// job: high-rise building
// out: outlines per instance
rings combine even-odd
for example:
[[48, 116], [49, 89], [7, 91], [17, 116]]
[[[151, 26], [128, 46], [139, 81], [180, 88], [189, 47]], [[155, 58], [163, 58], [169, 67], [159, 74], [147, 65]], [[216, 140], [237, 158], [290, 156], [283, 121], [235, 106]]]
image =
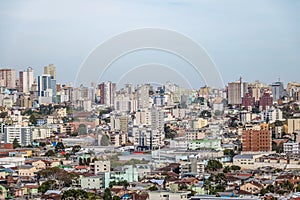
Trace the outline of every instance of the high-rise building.
[[114, 106], [114, 102], [116, 94], [116, 83], [108, 82], [101, 82], [103, 83], [99, 84], [100, 94], [100, 104], [104, 104], [104, 105], [112, 107]]
[[56, 80], [56, 68], [53, 64], [49, 64], [49, 66], [45, 66], [44, 69], [44, 74], [50, 74], [53, 78], [54, 79]]
[[22, 127], [18, 125], [14, 125], [16, 126], [8, 126], [4, 127], [4, 142], [7, 143], [13, 143], [13, 142], [16, 138], [18, 142], [21, 146], [24, 146], [31, 145], [32, 141], [32, 131], [31, 127]]
[[267, 110], [271, 108], [273, 104], [273, 99], [270, 95], [270, 93], [265, 92], [260, 98], [259, 104], [260, 110]]
[[16, 71], [13, 69], [0, 69], [0, 86], [2, 86], [6, 87], [10, 89], [14, 89], [16, 86]]
[[156, 129], [162, 131], [164, 127], [164, 111], [158, 108], [154, 107], [152, 107], [150, 113], [151, 111], [151, 126], [154, 131]]
[[258, 82], [260, 81], [255, 81], [257, 82], [251, 83], [248, 85], [249, 94], [250, 92], [253, 98], [254, 97], [256, 102], [260, 100], [259, 99], [261, 95], [261, 83]]
[[299, 101], [300, 99], [300, 85], [299, 83], [289, 82], [286, 89], [288, 96], [289, 94], [290, 100], [294, 100]]
[[149, 102], [149, 95], [150, 91], [152, 88], [150, 84], [146, 84], [139, 86], [137, 89], [136, 96], [137, 94], [137, 108], [140, 109], [144, 109], [149, 108], [150, 103]]
[[288, 134], [292, 134], [292, 133], [300, 131], [300, 118], [291, 118], [287, 120], [288, 124], [287, 122], [288, 126]]
[[255, 98], [253, 97], [252, 96], [250, 93], [245, 93], [247, 94], [243, 97], [242, 98], [242, 106], [249, 110], [249, 109], [251, 110], [255, 105]]
[[31, 89], [32, 85], [34, 82], [34, 72], [32, 68], [30, 67], [28, 67], [27, 70], [23, 71], [20, 71], [19, 74], [19, 81], [20, 85], [19, 87], [19, 91], [25, 93], [29, 93]]
[[44, 74], [40, 76], [38, 76], [38, 92], [39, 102], [42, 103], [47, 103], [56, 102], [56, 80], [49, 74]]
[[272, 141], [271, 138], [272, 135], [270, 131], [269, 132], [269, 127], [267, 124], [263, 124], [260, 126], [260, 130], [254, 129], [248, 129], [243, 131], [242, 138], [242, 149], [243, 151], [258, 152], [264, 152], [271, 151], [271, 146], [272, 148], [271, 141]]
[[147, 150], [152, 150], [159, 147], [164, 145], [164, 143], [165, 135], [163, 131], [155, 130], [151, 129], [153, 128], [143, 126], [143, 127], [134, 126], [133, 129], [134, 144], [135, 148], [136, 149], [140, 151]]
[[240, 80], [236, 82], [234, 82], [228, 83], [228, 104], [237, 105], [243, 104], [242, 103], [242, 98], [248, 91], [248, 84], [244, 82], [242, 82], [242, 78], [240, 78]]
[[283, 97], [284, 87], [283, 83], [281, 82], [276, 82], [271, 85], [272, 89], [273, 101], [277, 101]]

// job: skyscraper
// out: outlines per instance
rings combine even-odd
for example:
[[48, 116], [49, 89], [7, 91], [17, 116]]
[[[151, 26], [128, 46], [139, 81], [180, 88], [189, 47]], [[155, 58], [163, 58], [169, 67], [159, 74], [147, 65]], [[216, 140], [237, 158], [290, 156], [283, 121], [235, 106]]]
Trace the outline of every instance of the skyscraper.
[[32, 68], [30, 67], [28, 67], [26, 71], [20, 71], [19, 74], [19, 80], [20, 84], [19, 91], [25, 93], [29, 93], [29, 92], [31, 89], [31, 87], [34, 81], [34, 72]]
[[136, 96], [137, 94], [137, 108], [139, 109], [143, 109], [148, 108], [150, 104], [149, 103], [149, 93], [151, 89], [152, 91], [152, 86], [149, 84], [145, 84], [140, 86], [137, 88]]
[[99, 84], [100, 94], [100, 104], [104, 104], [104, 105], [112, 107], [114, 106], [114, 102], [116, 94], [116, 83], [108, 82], [101, 82], [103, 83]]
[[242, 82], [242, 78], [240, 78], [240, 80], [236, 82], [234, 82], [228, 83], [228, 104], [237, 105], [243, 104], [242, 103], [242, 97], [248, 92], [247, 88], [248, 84], [244, 82]]
[[56, 102], [56, 81], [57, 80], [53, 79], [53, 76], [49, 74], [44, 74], [40, 76], [38, 76], [38, 90], [39, 102], [42, 103], [47, 103]]
[[44, 69], [44, 74], [50, 74], [53, 78], [54, 79], [56, 80], [56, 68], [53, 64], [49, 64], [49, 66], [45, 66]]
[[277, 101], [283, 97], [284, 87], [283, 83], [281, 82], [276, 82], [271, 85], [272, 89], [273, 101]]
[[0, 86], [2, 86], [6, 87], [10, 89], [14, 89], [16, 86], [16, 71], [13, 69], [0, 69]]

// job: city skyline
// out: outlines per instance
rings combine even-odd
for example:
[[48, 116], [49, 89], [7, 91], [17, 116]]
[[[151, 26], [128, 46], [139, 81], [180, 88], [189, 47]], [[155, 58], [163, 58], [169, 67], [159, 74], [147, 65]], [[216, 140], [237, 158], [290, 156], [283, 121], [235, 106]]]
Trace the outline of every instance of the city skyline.
[[[3, 1], [0, 10], [0, 25], [1, 29], [0, 38], [2, 44], [0, 51], [1, 68], [15, 68], [19, 71], [29, 66], [34, 68], [37, 73], [41, 73], [44, 65], [52, 63], [57, 66], [58, 82], [73, 82], [81, 65], [88, 56], [90, 52], [103, 42], [115, 35], [133, 29], [147, 27], [159, 27], [177, 31], [188, 36], [204, 47], [220, 71], [225, 83], [236, 80], [240, 76], [249, 82], [257, 80], [262, 80], [267, 83], [272, 83], [280, 79], [286, 83], [290, 81], [297, 82], [300, 62], [298, 55], [300, 46], [298, 37], [299, 31], [297, 24], [299, 17], [297, 11], [300, 3], [288, 1], [269, 1], [263, 3], [256, 1], [249, 3], [232, 1], [228, 4], [202, 1], [193, 1], [139, 2], [135, 1], [131, 2], [116, 1], [110, 2], [97, 2], [91, 1], [83, 6], [77, 1], [72, 1], [73, 10], [67, 9], [70, 2], [39, 3], [34, 1], [25, 3], [13, 2], [8, 3]], [[155, 51], [145, 51], [129, 54], [113, 65], [117, 69], [126, 65], [134, 67], [149, 61], [167, 65], [175, 69], [188, 69], [188, 65], [172, 55]], [[188, 79], [192, 79], [193, 89], [203, 85], [203, 81], [184, 76]], [[120, 77], [111, 77], [113, 82]], [[160, 11], [153, 15], [154, 10]]]

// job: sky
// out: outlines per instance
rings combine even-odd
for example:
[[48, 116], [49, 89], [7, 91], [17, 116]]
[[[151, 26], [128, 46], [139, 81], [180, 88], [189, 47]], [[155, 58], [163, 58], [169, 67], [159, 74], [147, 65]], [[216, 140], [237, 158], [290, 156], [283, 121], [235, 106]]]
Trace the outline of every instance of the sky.
[[[75, 0], [27, 1], [8, 0], [10, 1], [0, 1], [0, 68], [14, 68], [19, 71], [33, 66], [36, 75], [41, 74], [43, 67], [51, 63], [57, 67], [57, 78], [60, 83], [74, 82], [80, 68], [98, 46], [112, 37], [124, 32], [141, 28], [150, 27], [173, 30], [190, 38], [204, 48], [219, 70], [225, 84], [238, 79], [241, 75], [244, 80], [249, 82], [259, 80], [266, 83], [270, 83], [280, 79], [286, 83], [290, 81], [299, 82], [300, 66], [300, 1], [294, 0], [254, 0], [250, 1], [240, 0], [113, 0], [79, 1]], [[186, 79], [193, 88], [198, 88], [206, 83], [203, 78], [194, 76], [189, 64], [168, 53], [154, 50], [147, 50], [139, 52], [133, 52], [112, 63], [110, 69], [101, 79], [123, 82], [130, 81], [135, 76], [139, 76], [136, 81], [149, 80], [144, 78], [157, 78], [157, 67], [166, 66], [161, 73], [170, 75], [167, 79], [173, 79], [181, 84]], [[137, 71], [127, 70], [133, 77], [114, 76], [122, 66], [129, 66]], [[177, 75], [171, 75], [183, 69], [191, 73], [181, 74], [180, 78], [176, 79]], [[150, 67], [153, 71], [145, 69], [150, 63], [157, 63], [157, 66]], [[165, 69], [174, 69], [168, 73]]]

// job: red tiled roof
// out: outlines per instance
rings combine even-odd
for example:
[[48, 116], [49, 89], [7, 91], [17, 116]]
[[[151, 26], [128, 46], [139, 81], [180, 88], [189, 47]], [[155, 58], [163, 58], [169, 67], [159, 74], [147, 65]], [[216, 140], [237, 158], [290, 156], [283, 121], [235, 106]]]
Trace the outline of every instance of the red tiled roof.
[[40, 187], [37, 185], [25, 185], [24, 188], [37, 189]]
[[75, 169], [79, 170], [80, 169], [87, 169], [89, 167], [85, 166], [82, 166], [78, 165], [80, 166], [75, 166]]

